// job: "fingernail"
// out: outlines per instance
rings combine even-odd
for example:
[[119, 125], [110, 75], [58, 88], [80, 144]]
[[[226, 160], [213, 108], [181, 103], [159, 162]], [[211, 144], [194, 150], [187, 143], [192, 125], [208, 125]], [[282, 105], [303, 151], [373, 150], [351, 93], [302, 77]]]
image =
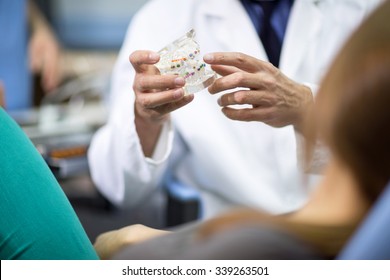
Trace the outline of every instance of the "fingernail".
[[156, 53], [155, 52], [151, 52], [149, 55], [149, 59], [153, 61], [158, 61], [160, 56]]
[[222, 106], [222, 103], [221, 98], [220, 96], [217, 100], [218, 105], [221, 106]]
[[176, 86], [184, 86], [185, 82], [184, 78], [180, 77], [176, 77], [174, 81]]
[[184, 93], [183, 89], [182, 88], [175, 90], [173, 93], [173, 97], [174, 99], [178, 99], [182, 97]]
[[214, 60], [214, 56], [211, 54], [205, 54], [203, 58], [205, 62], [212, 62]]

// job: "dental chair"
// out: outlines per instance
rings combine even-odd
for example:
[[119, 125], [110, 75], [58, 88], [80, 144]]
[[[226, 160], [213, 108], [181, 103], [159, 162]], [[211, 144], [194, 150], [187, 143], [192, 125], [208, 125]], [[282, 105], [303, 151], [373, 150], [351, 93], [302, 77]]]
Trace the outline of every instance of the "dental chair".
[[[193, 229], [197, 222], [183, 231], [167, 235], [142, 243], [128, 247], [114, 256], [114, 259], [217, 259], [258, 259], [280, 259], [285, 260], [289, 259], [302, 260], [321, 259], [322, 257], [305, 243], [284, 232], [267, 227], [256, 225], [245, 226], [221, 233], [217, 238], [206, 240], [203, 244], [195, 241]], [[356, 232], [336, 259], [340, 260], [371, 260], [390, 259], [390, 182]], [[194, 199], [195, 197], [189, 196], [186, 198]]]
[[[381, 195], [355, 233], [336, 259], [341, 260], [390, 260], [390, 181]], [[197, 219], [200, 202], [199, 194], [187, 186], [183, 186], [179, 182], [171, 181], [167, 190], [169, 199], [168, 208], [170, 225], [173, 226], [186, 222]], [[317, 259], [316, 255], [301, 244], [302, 250], [298, 252], [295, 243], [286, 239], [288, 251], [285, 249], [278, 251], [276, 246], [269, 256], [276, 259], [280, 258], [285, 259]], [[244, 255], [240, 255], [239, 250], [230, 250], [230, 255], [225, 252], [221, 253], [219, 249], [209, 247], [208, 252], [203, 252], [194, 257], [211, 257], [215, 253], [219, 258], [229, 256], [234, 256], [234, 258], [256, 258], [256, 256], [248, 255], [248, 249]], [[268, 229], [257, 229], [257, 234], [281, 234]], [[276, 238], [279, 243], [282, 238]], [[237, 238], [234, 234], [232, 238]], [[205, 250], [200, 247], [199, 250]], [[214, 253], [212, 249], [216, 249]], [[231, 251], [235, 251], [234, 255]]]
[[338, 259], [343, 260], [390, 260], [390, 183], [389, 183], [367, 216], [346, 246], [340, 254]]

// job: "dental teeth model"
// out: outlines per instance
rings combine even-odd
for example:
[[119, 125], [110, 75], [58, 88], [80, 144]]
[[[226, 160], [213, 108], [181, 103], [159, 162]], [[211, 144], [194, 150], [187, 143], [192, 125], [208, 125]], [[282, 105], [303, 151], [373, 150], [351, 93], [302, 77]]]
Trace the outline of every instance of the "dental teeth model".
[[206, 88], [214, 82], [216, 76], [215, 72], [209, 69], [208, 68], [200, 56], [200, 48], [198, 43], [194, 40], [195, 36], [195, 31], [192, 29], [183, 36], [168, 45], [159, 51], [160, 61], [155, 65], [159, 70], [162, 75], [167, 74], [178, 75], [184, 78], [186, 82], [184, 89], [186, 95], [198, 92]]

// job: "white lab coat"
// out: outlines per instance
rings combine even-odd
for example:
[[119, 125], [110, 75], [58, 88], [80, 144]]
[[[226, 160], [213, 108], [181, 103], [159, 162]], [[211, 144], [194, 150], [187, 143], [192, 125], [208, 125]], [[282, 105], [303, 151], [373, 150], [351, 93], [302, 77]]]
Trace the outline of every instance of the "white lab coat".
[[[89, 152], [89, 161], [93, 179], [100, 191], [117, 206], [137, 205], [159, 185], [168, 165], [172, 168], [173, 174], [183, 182], [200, 190], [203, 200], [205, 217], [210, 217], [235, 205], [244, 205], [258, 208], [274, 213], [282, 213], [294, 210], [305, 202], [309, 191], [301, 185], [297, 161], [294, 129], [290, 126], [278, 129], [256, 122], [238, 122], [227, 119], [220, 111], [217, 101], [218, 95], [210, 95], [206, 90], [196, 93], [194, 101], [173, 113], [170, 124], [165, 125], [152, 159], [144, 157], [134, 125], [134, 95], [132, 91], [134, 72], [128, 60], [129, 53], [139, 49], [158, 50], [191, 29], [195, 28], [202, 53], [221, 51], [236, 51], [245, 53], [267, 61], [264, 49], [247, 13], [238, 0], [152, 0], [145, 5], [132, 21], [113, 73], [111, 94], [112, 100], [109, 122], [95, 134]], [[280, 70], [293, 80], [312, 86], [314, 91], [335, 54], [350, 34], [379, 1], [355, 0], [296, 0], [291, 12], [282, 50], [280, 62]]]

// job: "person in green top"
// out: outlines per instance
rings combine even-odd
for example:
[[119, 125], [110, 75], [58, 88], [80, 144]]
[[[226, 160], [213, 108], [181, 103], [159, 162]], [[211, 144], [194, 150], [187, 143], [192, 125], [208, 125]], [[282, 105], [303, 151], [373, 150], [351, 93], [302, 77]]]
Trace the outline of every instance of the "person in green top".
[[77, 216], [67, 198], [45, 162], [34, 146], [21, 129], [7, 114], [4, 110], [0, 107], [0, 245], [0, 259], [47, 259], [64, 260], [68, 259], [77, 260], [85, 259], [92, 260], [98, 257]]

